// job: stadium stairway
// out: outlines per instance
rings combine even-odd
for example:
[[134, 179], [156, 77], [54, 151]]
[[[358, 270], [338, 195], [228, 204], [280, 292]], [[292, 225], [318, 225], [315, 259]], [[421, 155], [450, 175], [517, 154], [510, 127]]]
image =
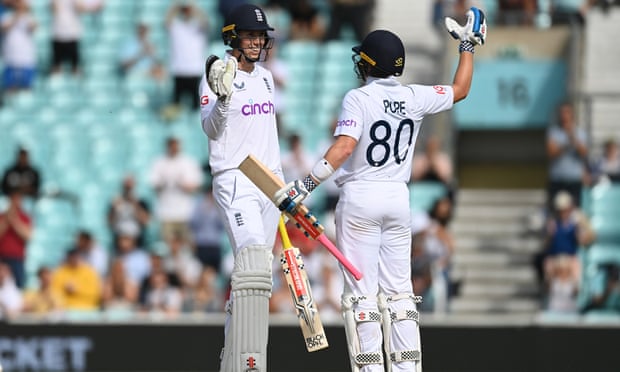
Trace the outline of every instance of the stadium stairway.
[[463, 189], [458, 192], [455, 213], [451, 228], [456, 244], [452, 277], [462, 280], [458, 294], [451, 300], [450, 311], [455, 314], [511, 314], [532, 315], [539, 311], [538, 286], [534, 268], [532, 264], [533, 255], [540, 249], [542, 243], [539, 235], [529, 234], [529, 217], [537, 215], [544, 202], [545, 194], [543, 190], [513, 190]]
[[585, 33], [584, 68], [583, 79], [584, 93], [592, 100], [591, 115], [591, 137], [593, 150], [597, 153], [605, 140], [615, 137], [618, 141], [617, 119], [620, 115], [620, 75], [618, 71], [618, 61], [620, 61], [620, 44], [610, 42], [609, 35], [620, 35], [620, 8], [614, 7], [605, 12], [599, 8], [594, 9], [589, 13]]

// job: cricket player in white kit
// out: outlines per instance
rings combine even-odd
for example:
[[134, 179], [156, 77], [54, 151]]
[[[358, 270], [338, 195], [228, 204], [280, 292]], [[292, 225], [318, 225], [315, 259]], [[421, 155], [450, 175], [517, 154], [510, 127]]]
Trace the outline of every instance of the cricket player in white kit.
[[271, 73], [256, 63], [265, 60], [274, 40], [267, 33], [273, 30], [269, 25], [263, 11], [257, 6], [246, 4], [233, 9], [226, 19], [222, 32], [224, 43], [232, 48], [223, 59], [213, 56], [208, 59], [200, 88], [202, 126], [209, 139], [209, 161], [213, 178], [213, 193], [235, 254], [235, 262], [231, 280], [231, 295], [227, 305], [227, 317], [225, 329], [225, 343], [221, 357], [221, 372], [257, 371], [267, 372], [268, 304], [272, 287], [272, 253], [280, 212], [273, 204], [237, 167], [249, 154], [253, 154], [276, 174], [282, 176], [274, 103], [274, 81]]
[[407, 184], [410, 177], [414, 147], [424, 116], [451, 109], [454, 103], [464, 99], [469, 91], [472, 79], [474, 46], [483, 43], [486, 36], [486, 25], [483, 12], [473, 7], [468, 13], [468, 23], [463, 27], [448, 18], [446, 25], [452, 36], [461, 40], [459, 62], [452, 85], [402, 85], [393, 77], [401, 75], [405, 61], [404, 47], [398, 36], [386, 30], [372, 31], [360, 45], [353, 48], [356, 71], [365, 82], [363, 87], [349, 91], [343, 101], [335, 133], [335, 141], [305, 179], [293, 181], [276, 193], [274, 200], [283, 209], [292, 209], [319, 184], [335, 172], [336, 182], [341, 189], [336, 211], [336, 232], [338, 245], [344, 254], [365, 276], [358, 282], [344, 270], [345, 285], [342, 297], [342, 306], [352, 371], [422, 371], [421, 346], [416, 304], [421, 299], [414, 295], [411, 282], [410, 249], [411, 243], [409, 194]]

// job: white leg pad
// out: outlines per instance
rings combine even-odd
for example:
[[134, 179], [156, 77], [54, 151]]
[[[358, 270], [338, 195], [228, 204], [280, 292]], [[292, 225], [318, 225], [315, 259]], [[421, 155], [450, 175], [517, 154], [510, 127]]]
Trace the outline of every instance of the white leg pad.
[[386, 355], [386, 372], [399, 371], [414, 371], [421, 372], [422, 368], [421, 355], [421, 347], [419, 331], [419, 315], [415, 304], [421, 302], [421, 297], [407, 293], [392, 295], [387, 295], [380, 293], [378, 297], [378, 305], [383, 317], [384, 350]]
[[269, 309], [269, 299], [271, 295], [272, 281], [272, 262], [273, 256], [269, 247], [261, 245], [253, 245], [244, 248], [236, 255], [231, 280], [231, 298], [229, 302], [230, 319], [225, 331], [225, 345], [222, 353], [221, 372], [267, 372], [267, 352]]
[[356, 296], [351, 293], [345, 293], [342, 297], [342, 308], [346, 335], [352, 372], [359, 372], [364, 366], [379, 365], [383, 368], [384, 360], [381, 348], [382, 338], [380, 325], [382, 317], [378, 310], [376, 301], [374, 296]]

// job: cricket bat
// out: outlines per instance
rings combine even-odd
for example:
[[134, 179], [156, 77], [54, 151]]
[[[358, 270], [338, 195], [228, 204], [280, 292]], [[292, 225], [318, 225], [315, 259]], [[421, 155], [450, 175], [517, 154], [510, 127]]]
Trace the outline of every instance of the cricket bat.
[[283, 217], [281, 215], [279, 223], [279, 230], [282, 240], [283, 250], [280, 257], [280, 261], [291, 295], [296, 312], [299, 319], [302, 332], [306, 345], [307, 351], [312, 352], [327, 348], [328, 344], [320, 317], [312, 294], [310, 285], [302, 258], [298, 248], [292, 246], [291, 242], [288, 235]]
[[[307, 237], [317, 240], [329, 251], [356, 280], [362, 279], [362, 274], [334, 245], [323, 233], [324, 228], [312, 213], [308, 209], [305, 205], [299, 204], [292, 213], [284, 212], [290, 219], [295, 221], [296, 227], [302, 230]], [[238, 168], [271, 200], [277, 191], [285, 186], [284, 182], [279, 178], [268, 168], [252, 155], [248, 155], [241, 163]]]

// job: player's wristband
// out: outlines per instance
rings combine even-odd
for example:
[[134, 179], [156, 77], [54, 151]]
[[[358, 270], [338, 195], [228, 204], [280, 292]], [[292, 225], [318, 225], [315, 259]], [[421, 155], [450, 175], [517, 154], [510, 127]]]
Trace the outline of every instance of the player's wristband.
[[471, 41], [465, 40], [463, 42], [462, 40], [459, 46], [459, 53], [466, 52], [474, 53], [474, 45]]
[[308, 192], [312, 192], [318, 185], [312, 178], [309, 174], [308, 177], [307, 175], [303, 180], [303, 184], [306, 189]]

